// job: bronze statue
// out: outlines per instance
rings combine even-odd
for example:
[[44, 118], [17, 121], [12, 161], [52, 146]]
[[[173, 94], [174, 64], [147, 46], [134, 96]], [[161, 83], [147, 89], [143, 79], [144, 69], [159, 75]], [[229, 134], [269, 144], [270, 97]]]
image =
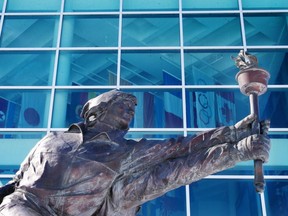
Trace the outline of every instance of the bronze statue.
[[[232, 167], [238, 162], [248, 160], [261, 159], [264, 163], [268, 160], [270, 144], [267, 134], [269, 122], [265, 121], [261, 122], [261, 134], [254, 135], [251, 131], [251, 126], [255, 118], [252, 114], [239, 122], [234, 126], [217, 128], [194, 137], [180, 137], [176, 139], [158, 140], [151, 140], [141, 139], [140, 141], [128, 140], [124, 138], [129, 128], [129, 124], [132, 120], [137, 102], [133, 95], [116, 90], [112, 90], [88, 101], [84, 106], [81, 115], [84, 119], [83, 123], [74, 124], [65, 132], [54, 132], [43, 138], [32, 150], [21, 166], [14, 179], [4, 188], [7, 193], [0, 207], [0, 214], [7, 216], [13, 215], [34, 216], [68, 215], [127, 216], [135, 215], [142, 204], [178, 187], [191, 183], [213, 173]], [[14, 188], [9, 192], [9, 186]]]

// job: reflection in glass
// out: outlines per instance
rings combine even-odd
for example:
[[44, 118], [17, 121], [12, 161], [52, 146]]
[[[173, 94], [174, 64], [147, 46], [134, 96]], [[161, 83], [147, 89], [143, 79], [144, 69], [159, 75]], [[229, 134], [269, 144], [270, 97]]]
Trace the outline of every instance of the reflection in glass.
[[160, 216], [158, 215], [165, 216], [179, 216], [186, 215], [186, 208], [185, 191], [185, 187], [179, 187], [181, 188], [172, 191], [154, 200], [150, 201], [143, 205], [137, 215], [138, 216]]
[[244, 15], [245, 26], [245, 30], [247, 45], [288, 45], [288, 34], [287, 25], [288, 23], [286, 14], [275, 14], [271, 14], [249, 15]]
[[29, 86], [27, 85], [36, 86], [46, 86], [51, 85], [52, 81], [52, 77], [54, 64], [54, 59], [55, 55], [54, 52], [40, 51], [23, 52], [0, 52], [0, 71], [1, 69], [0, 84], [2, 86]]
[[266, 203], [267, 215], [284, 215], [288, 215], [288, 204], [287, 206], [288, 200], [288, 180], [267, 180], [266, 183], [267, 184], [265, 192], [265, 199]]
[[235, 76], [239, 70], [235, 65], [230, 56], [237, 56], [239, 51], [231, 52], [194, 52], [186, 51], [184, 55], [185, 71], [185, 80], [187, 85], [233, 85], [237, 84], [236, 79], [235, 81]]
[[287, 9], [288, 7], [288, 1], [286, 0], [279, 0], [275, 1], [267, 0], [256, 1], [246, 0], [242, 0], [242, 5], [243, 9], [265, 9], [269, 10], [274, 9]]
[[[201, 128], [213, 128], [224, 125], [229, 125], [234, 124], [246, 116], [250, 114], [249, 98], [241, 93], [239, 89], [218, 91], [205, 90], [191, 91], [187, 91], [186, 95], [188, 127]], [[287, 91], [270, 91], [269, 88], [267, 92], [259, 97], [260, 119], [271, 119], [271, 128], [288, 128], [288, 117], [283, 113], [287, 113], [286, 108], [288, 106], [286, 98], [288, 93]]]
[[168, 52], [160, 51], [150, 52], [152, 51], [143, 52], [137, 51], [139, 52], [123, 52], [121, 56], [121, 84], [124, 85], [181, 85], [180, 57], [180, 52], [176, 51]]
[[183, 22], [184, 44], [186, 46], [238, 46], [242, 45], [242, 41], [240, 27], [240, 20], [238, 16], [234, 16], [183, 16]]
[[[232, 62], [231, 56], [238, 56], [239, 50], [236, 51], [227, 52], [201, 52], [185, 51], [184, 57], [185, 69], [185, 80], [187, 85], [233, 85], [237, 84], [235, 77], [239, 69], [235, 65], [233, 60]], [[249, 50], [249, 52], [257, 57], [259, 63], [259, 67], [264, 69], [268, 71], [271, 76], [269, 80], [269, 84], [288, 84], [288, 77], [287, 68], [288, 56], [287, 52], [283, 51], [274, 51], [264, 50], [260, 51]]]
[[47, 123], [48, 119], [50, 92], [45, 90], [0, 90], [0, 101], [1, 111], [0, 116], [2, 120], [0, 123], [0, 128], [40, 128], [47, 127]]
[[83, 1], [75, 0], [65, 0], [65, 9], [63, 10], [70, 12], [85, 12], [92, 11], [90, 12], [99, 11], [118, 11], [119, 9], [119, 5], [120, 1], [118, 0], [104, 0], [106, 1], [100, 0], [87, 0]]
[[257, 216], [261, 216], [262, 214], [259, 195], [255, 191], [253, 180], [203, 180], [190, 184], [190, 195], [191, 215], [199, 216], [206, 215], [221, 216], [225, 215], [234, 216], [238, 215]]
[[57, 85], [116, 85], [117, 63], [117, 51], [73, 51], [75, 52], [67, 51], [60, 52], [58, 71], [57, 76]]
[[[187, 123], [188, 127], [199, 128], [213, 128], [221, 126], [235, 125], [237, 116], [243, 114], [243, 109], [245, 116], [245, 111], [244, 107], [247, 107], [247, 103], [241, 107], [241, 113], [238, 112], [237, 106], [239, 98], [236, 97], [237, 93], [232, 91], [230, 92], [226, 91], [220, 92], [222, 91], [213, 92], [215, 91], [202, 91], [187, 91], [186, 95], [187, 115]], [[248, 109], [246, 115], [250, 114]]]
[[123, 11], [140, 11], [151, 10], [155, 11], [170, 10], [178, 10], [178, 4], [179, 6], [178, 0], [164, 0], [166, 1], [160, 0], [123, 0]]
[[150, 16], [144, 15], [146, 16], [123, 16], [122, 46], [179, 46], [179, 16]]
[[118, 17], [112, 16], [65, 16], [63, 22], [62, 37], [61, 42], [61, 46], [68, 47], [107, 47], [118, 46], [118, 26], [119, 24]]
[[1, 44], [1, 47], [56, 47], [56, 41], [57, 37], [56, 36], [58, 29], [58, 17], [48, 16], [10, 16], [5, 18], [3, 28], [0, 44]]
[[233, 10], [238, 9], [238, 1], [236, 0], [223, 0], [219, 1], [203, 0], [192, 0], [194, 1], [188, 0], [182, 0], [183, 10]]
[[7, 2], [7, 6], [6, 11], [9, 12], [58, 12], [60, 11], [61, 1], [57, 0], [51, 0], [47, 1], [39, 0], [27, 0], [23, 1], [15, 0], [8, 0]]

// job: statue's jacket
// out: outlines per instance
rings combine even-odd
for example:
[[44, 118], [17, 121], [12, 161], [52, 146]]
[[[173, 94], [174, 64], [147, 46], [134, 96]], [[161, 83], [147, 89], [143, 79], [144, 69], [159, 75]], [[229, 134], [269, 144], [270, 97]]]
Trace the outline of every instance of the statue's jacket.
[[123, 131], [113, 131], [109, 133], [101, 133], [93, 131], [89, 134], [84, 135], [80, 125], [75, 124], [66, 132], [55, 132], [51, 133], [38, 142], [22, 164], [14, 180], [18, 183], [15, 192], [8, 197], [17, 204], [22, 197], [21, 205], [28, 205], [43, 216], [60, 215], [79, 215], [83, 216], [94, 215], [102, 216], [127, 215], [135, 215], [140, 205], [173, 189], [200, 179], [210, 174], [233, 166], [238, 159], [231, 157], [230, 151], [237, 151], [231, 143], [227, 134], [231, 134], [231, 130], [228, 126], [206, 132], [196, 137], [180, 137], [176, 139], [156, 140], [150, 140], [142, 139], [138, 141], [123, 139]]

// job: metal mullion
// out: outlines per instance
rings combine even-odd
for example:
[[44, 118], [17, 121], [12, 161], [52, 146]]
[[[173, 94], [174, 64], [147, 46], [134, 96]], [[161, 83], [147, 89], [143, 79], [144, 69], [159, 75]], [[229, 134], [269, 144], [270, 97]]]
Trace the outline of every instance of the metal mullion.
[[21, 12], [13, 13], [9, 12], [4, 14], [6, 15], [4, 16], [58, 16], [61, 14], [58, 12]]
[[2, 8], [1, 16], [0, 25], [0, 38], [2, 35], [3, 26], [4, 20], [4, 16], [6, 9], [7, 4], [7, 0], [4, 0]]
[[242, 6], [242, 0], [238, 0], [239, 11], [240, 15], [240, 23], [241, 31], [242, 39], [243, 47], [244, 51], [247, 51], [247, 45], [246, 38], [245, 29], [244, 18]]
[[59, 59], [59, 54], [60, 50], [59, 50], [61, 38], [63, 19], [63, 15], [65, 0], [62, 0], [61, 5], [59, 22], [57, 40], [56, 49], [55, 53], [55, 57], [53, 73], [52, 84], [51, 89], [50, 104], [48, 118], [47, 132], [48, 134], [51, 130], [52, 122], [53, 109], [54, 107], [55, 91], [56, 81], [57, 75], [57, 71]]
[[123, 0], [120, 0], [119, 11], [119, 21], [118, 38], [118, 49], [117, 64], [116, 83], [117, 89], [120, 89], [121, 81], [121, 57], [122, 51], [121, 53], [122, 37], [122, 32], [123, 14]]
[[[182, 0], [179, 0], [179, 30], [180, 36], [179, 34], [180, 40], [180, 54], [181, 74], [181, 79], [182, 99], [182, 105], [183, 125], [183, 135], [186, 136], [187, 136], [187, 121], [186, 108], [187, 110], [186, 103], [186, 96], [185, 79], [184, 52], [184, 43], [183, 24], [182, 4]], [[186, 210], [186, 215], [189, 216], [191, 215], [190, 198], [190, 187], [189, 185], [185, 185], [185, 190]]]

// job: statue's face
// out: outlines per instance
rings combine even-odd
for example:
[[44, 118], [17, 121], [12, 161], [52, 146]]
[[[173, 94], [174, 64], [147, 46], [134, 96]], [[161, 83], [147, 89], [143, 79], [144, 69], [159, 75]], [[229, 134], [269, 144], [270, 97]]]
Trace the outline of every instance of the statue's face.
[[110, 105], [104, 118], [102, 121], [103, 122], [112, 126], [117, 129], [124, 130], [128, 129], [131, 122], [134, 116], [135, 110], [135, 103], [130, 100], [124, 99], [116, 101]]

